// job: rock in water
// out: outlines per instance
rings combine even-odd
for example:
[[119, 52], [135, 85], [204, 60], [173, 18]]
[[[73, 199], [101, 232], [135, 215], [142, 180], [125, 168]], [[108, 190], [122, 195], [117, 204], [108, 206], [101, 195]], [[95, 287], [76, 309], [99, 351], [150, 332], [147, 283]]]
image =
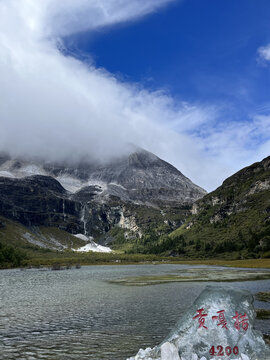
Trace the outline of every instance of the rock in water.
[[270, 360], [270, 348], [266, 345], [260, 332], [254, 329], [254, 324], [256, 315], [253, 303], [253, 295], [247, 291], [239, 290], [230, 287], [216, 286], [207, 286], [194, 303], [180, 320], [174, 329], [164, 341], [158, 346], [152, 349], [141, 350], [134, 358], [128, 360], [170, 360], [182, 359], [189, 360], [197, 359], [218, 360]]

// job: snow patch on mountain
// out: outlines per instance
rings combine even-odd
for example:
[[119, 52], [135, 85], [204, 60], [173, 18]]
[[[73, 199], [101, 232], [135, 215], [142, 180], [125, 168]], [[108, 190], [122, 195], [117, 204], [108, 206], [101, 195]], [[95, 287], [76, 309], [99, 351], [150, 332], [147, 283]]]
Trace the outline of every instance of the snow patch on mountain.
[[0, 166], [0, 175], [5, 177], [20, 178], [21, 178], [34, 175], [48, 175], [46, 171], [42, 168], [44, 167], [38, 165], [25, 162], [19, 162], [15, 160], [9, 160]]
[[18, 170], [17, 170], [19, 174], [21, 174], [23, 176], [40, 175], [47, 175], [47, 174], [42, 167], [34, 164], [28, 164], [22, 167]]
[[127, 190], [127, 188], [117, 183], [113, 182], [109, 183], [109, 185], [111, 185], [119, 187], [124, 190]]
[[74, 251], [81, 252], [88, 252], [90, 251], [102, 253], [111, 253], [112, 251], [109, 247], [103, 246], [96, 243], [92, 240], [94, 238], [92, 237], [81, 234], [78, 234], [74, 236], [84, 241], [88, 241], [90, 243], [88, 243], [84, 246], [77, 249]]
[[0, 176], [5, 177], [14, 178], [15, 176], [11, 173], [8, 171], [0, 171]]
[[85, 186], [87, 186], [87, 183], [85, 183], [76, 178], [65, 175], [61, 175], [57, 177], [56, 176], [56, 180], [68, 191], [72, 193], [74, 193], [78, 191]]
[[[0, 172], [5, 171], [4, 175], [12, 175], [16, 178], [21, 178], [33, 175], [41, 175], [53, 177], [69, 192], [71, 196], [83, 190], [83, 193], [79, 194], [80, 201], [84, 201], [83, 197], [88, 196], [88, 201], [96, 201], [101, 203], [108, 202], [111, 197], [118, 198], [125, 201], [152, 206], [168, 205], [192, 203], [206, 194], [205, 190], [194, 184], [178, 170], [170, 164], [157, 157], [157, 156], [143, 149], [137, 148], [134, 153], [128, 153], [120, 158], [114, 159], [109, 163], [82, 161], [75, 164], [69, 163], [68, 161], [60, 163], [47, 161], [35, 158], [31, 159], [18, 158], [11, 159], [10, 155], [4, 155], [0, 153]], [[100, 187], [95, 191], [92, 187]]]

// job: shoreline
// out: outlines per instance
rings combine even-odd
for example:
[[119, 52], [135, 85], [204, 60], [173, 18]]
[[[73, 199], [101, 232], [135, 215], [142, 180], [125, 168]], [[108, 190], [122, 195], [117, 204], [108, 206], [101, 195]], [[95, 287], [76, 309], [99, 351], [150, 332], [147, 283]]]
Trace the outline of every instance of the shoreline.
[[51, 268], [57, 264], [61, 267], [68, 267], [75, 268], [77, 264], [81, 267], [86, 266], [101, 266], [108, 265], [106, 266], [114, 265], [112, 266], [133, 265], [161, 265], [165, 264], [178, 265], [198, 265], [215, 266], [240, 268], [263, 269], [267, 270], [270, 269], [270, 259], [257, 259], [235, 260], [206, 259], [204, 260], [199, 259], [197, 260], [155, 260], [133, 261], [123, 260], [93, 261], [88, 261], [85, 259], [60, 259], [54, 258], [47, 261], [44, 259], [37, 259], [31, 259], [30, 262], [24, 265], [13, 267], [8, 267], [0, 268], [0, 270], [18, 269], [25, 270], [30, 269], [34, 269]]

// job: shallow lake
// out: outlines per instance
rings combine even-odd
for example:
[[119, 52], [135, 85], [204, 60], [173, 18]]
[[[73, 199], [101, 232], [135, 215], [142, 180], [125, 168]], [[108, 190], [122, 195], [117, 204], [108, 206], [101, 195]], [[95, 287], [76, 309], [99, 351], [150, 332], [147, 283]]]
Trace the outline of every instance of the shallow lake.
[[[58, 271], [25, 270], [5, 270], [0, 272], [0, 359], [9, 359], [32, 360], [36, 359], [59, 360], [71, 359], [90, 360], [122, 360], [137, 353], [140, 348], [152, 347], [161, 342], [185, 311], [209, 282], [203, 281], [178, 281], [179, 274], [198, 274], [197, 269], [201, 269], [205, 277], [208, 272], [231, 272], [232, 269], [218, 267], [174, 265], [89, 266], [78, 269]], [[235, 281], [235, 272], [231, 282], [210, 282], [213, 286], [220, 284], [250, 291], [254, 294], [260, 291], [270, 291], [270, 280]], [[265, 333], [270, 333], [269, 321], [256, 321], [256, 327]], [[269, 303], [255, 301], [255, 307], [269, 309]], [[260, 271], [269, 272], [264, 270], [257, 270], [260, 276]], [[131, 287], [128, 278], [132, 279]], [[157, 281], [160, 275], [162, 281]], [[153, 284], [153, 277], [157, 282]]]

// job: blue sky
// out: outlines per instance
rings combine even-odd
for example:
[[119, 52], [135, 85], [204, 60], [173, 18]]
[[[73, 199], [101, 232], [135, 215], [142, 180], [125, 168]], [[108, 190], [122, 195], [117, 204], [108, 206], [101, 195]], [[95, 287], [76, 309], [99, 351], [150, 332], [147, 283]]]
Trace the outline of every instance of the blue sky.
[[270, 4], [268, 0], [220, 0], [185, 0], [174, 2], [163, 9], [141, 20], [93, 32], [80, 33], [64, 39], [67, 47], [74, 55], [82, 58], [90, 53], [98, 67], [103, 67], [112, 73], [128, 81], [137, 82], [150, 89], [166, 89], [172, 96], [186, 101], [210, 104], [214, 103], [223, 106], [223, 113], [233, 121], [248, 119], [252, 113], [269, 113], [270, 107], [269, 91], [270, 77], [269, 67], [259, 62], [257, 50], [260, 46], [270, 43]]
[[134, 143], [154, 153], [175, 166], [193, 181], [209, 191], [220, 185], [224, 179], [243, 168], [270, 155], [270, 0], [177, 0], [10, 0], [0, 2], [0, 96], [2, 104], [0, 108], [0, 149], [15, 155], [35, 155], [54, 160], [79, 159], [86, 156], [99, 160], [106, 161], [127, 152], [126, 143]]

